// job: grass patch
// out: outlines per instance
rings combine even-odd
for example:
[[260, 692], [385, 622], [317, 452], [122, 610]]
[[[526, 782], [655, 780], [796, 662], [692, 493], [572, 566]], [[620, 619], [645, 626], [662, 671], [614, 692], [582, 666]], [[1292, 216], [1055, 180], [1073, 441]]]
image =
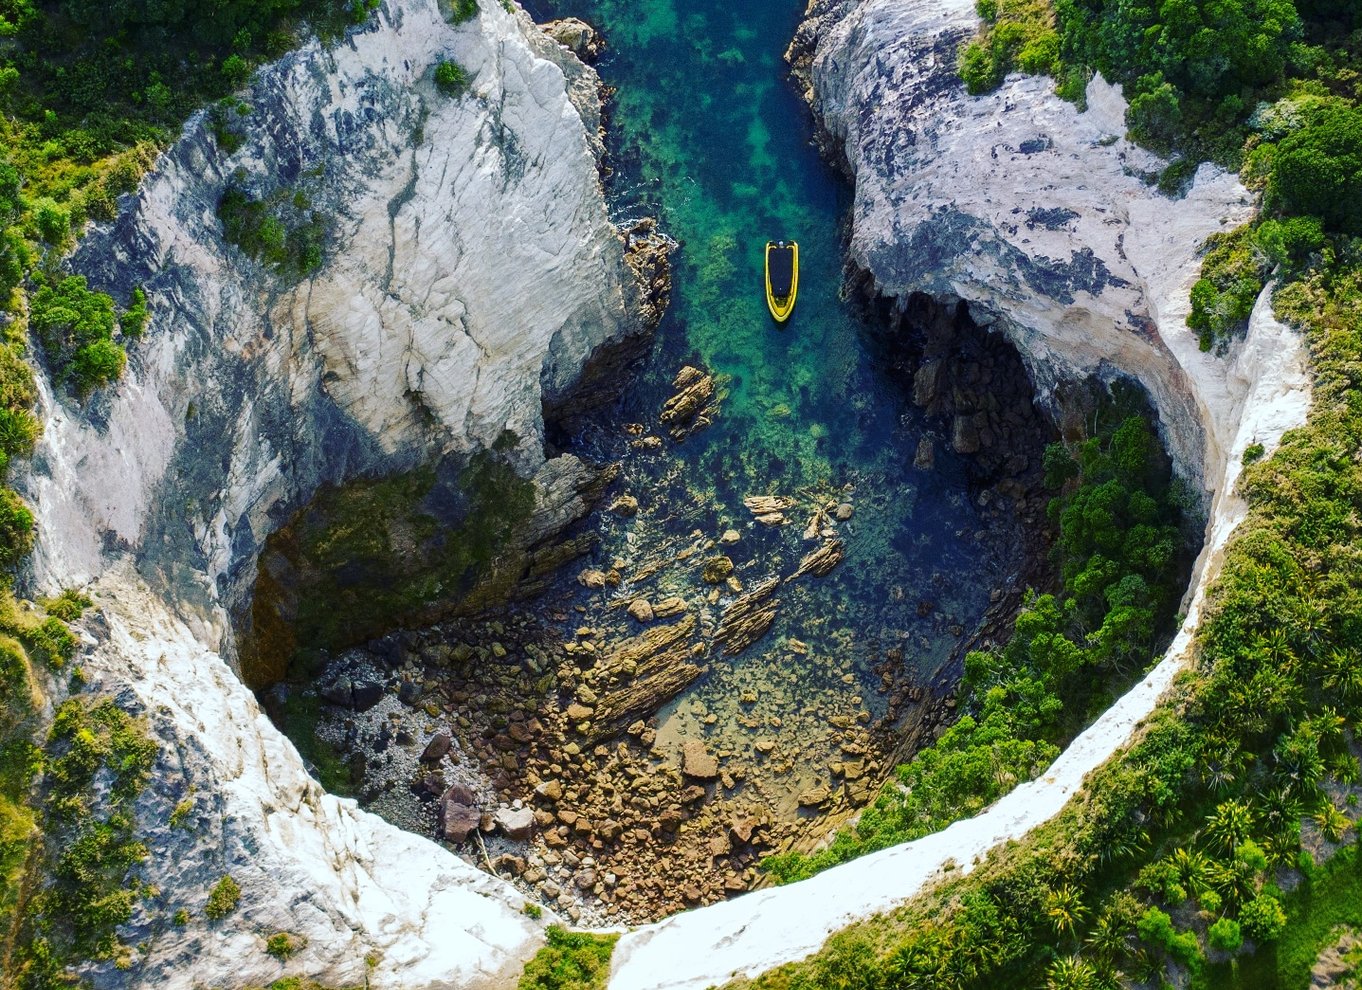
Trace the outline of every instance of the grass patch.
[[619, 935], [599, 935], [583, 932], [570, 932], [558, 925], [550, 925], [547, 930], [547, 944], [527, 964], [519, 983], [519, 990], [603, 990], [609, 974], [610, 958]]
[[1210, 967], [1205, 986], [1233, 990], [1307, 990], [1311, 983], [1311, 971], [1320, 953], [1337, 939], [1339, 927], [1362, 929], [1362, 851], [1355, 843], [1338, 853], [1326, 864], [1285, 897], [1284, 904], [1289, 921], [1279, 940], [1249, 957]]

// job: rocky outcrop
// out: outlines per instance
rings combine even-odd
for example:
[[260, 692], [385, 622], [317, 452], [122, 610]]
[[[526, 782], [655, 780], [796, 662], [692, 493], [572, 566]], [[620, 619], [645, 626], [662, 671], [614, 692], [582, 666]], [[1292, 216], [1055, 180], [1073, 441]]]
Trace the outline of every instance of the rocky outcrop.
[[[579, 471], [570, 460], [544, 469], [542, 410], [569, 401], [593, 356], [641, 331], [645, 305], [621, 235], [608, 220], [598, 179], [599, 85], [595, 75], [518, 13], [486, 1], [475, 18], [452, 27], [433, 0], [386, 0], [366, 25], [330, 46], [312, 43], [256, 75], [229, 149], [206, 114], [194, 118], [111, 225], [89, 233], [70, 265], [122, 300], [139, 284], [151, 299], [152, 325], [133, 351], [125, 380], [82, 407], [43, 391], [46, 432], [22, 489], [35, 506], [41, 532], [30, 582], [40, 590], [89, 585], [105, 616], [81, 666], [93, 685], [147, 716], [161, 755], [138, 819], [150, 852], [143, 878], [162, 894], [140, 904], [121, 937], [135, 949], [131, 969], [93, 968], [86, 974], [96, 986], [179, 988], [269, 983], [285, 973], [304, 973], [330, 985], [462, 987], [499, 983], [536, 949], [539, 926], [521, 913], [521, 896], [436, 846], [322, 792], [231, 670], [235, 647], [228, 616], [246, 604], [264, 539], [320, 488], [496, 447], [523, 477], [539, 477], [536, 504], [571, 506]], [[229, 183], [264, 201], [306, 201], [327, 231], [321, 268], [301, 283], [250, 259], [225, 242], [215, 209]], [[242, 888], [241, 909], [217, 925], [169, 926], [165, 914], [182, 904], [198, 919], [208, 890], [228, 872]], [[434, 66], [456, 60], [472, 78], [468, 93], [451, 99], [432, 84]], [[281, 930], [298, 934], [307, 947], [285, 967], [264, 952], [264, 937]], [[170, 810], [192, 796], [195, 827], [169, 829]]]
[[[1080, 736], [1038, 780], [1021, 786], [983, 813], [931, 836], [854, 861], [792, 886], [760, 891], [629, 932], [616, 944], [610, 990], [691, 990], [754, 975], [816, 952], [830, 934], [858, 920], [891, 910], [940, 878], [968, 872], [989, 850], [1050, 820], [1080, 788], [1084, 777], [1127, 743], [1189, 658], [1206, 587], [1245, 508], [1234, 492], [1245, 447], [1257, 442], [1271, 450], [1286, 430], [1303, 422], [1310, 398], [1303, 349], [1297, 335], [1273, 319], [1268, 291], [1259, 299], [1246, 336], [1223, 355], [1202, 354], [1185, 323], [1200, 245], [1208, 234], [1249, 217], [1252, 200], [1234, 177], [1204, 165], [1183, 198], [1166, 199], [1144, 180], [1165, 163], [1125, 142], [1120, 93], [1096, 78], [1088, 90], [1086, 113], [1055, 98], [1049, 79], [1012, 77], [995, 93], [971, 99], [955, 75], [957, 46], [977, 27], [970, 0], [816, 0], [791, 52], [796, 72], [804, 72], [827, 152], [845, 166], [856, 186], [850, 237], [851, 264], [867, 274], [876, 293], [904, 309], [921, 297], [942, 308], [964, 303], [975, 321], [1007, 336], [1021, 354], [1042, 400], [1054, 401], [1064, 383], [1093, 376], [1135, 378], [1149, 391], [1178, 471], [1207, 494], [1207, 537], [1194, 574], [1185, 623], [1161, 663]], [[956, 446], [972, 446], [968, 420], [952, 438]], [[918, 451], [918, 463], [930, 465], [931, 451]]]
[[1005, 334], [1022, 354], [1041, 402], [1052, 402], [1063, 381], [1129, 375], [1149, 390], [1160, 417], [1162, 435], [1181, 473], [1207, 492], [1216, 489], [1243, 391], [1227, 386], [1221, 358], [1200, 352], [1196, 335], [1187, 331], [1188, 291], [1199, 267], [1199, 247], [1209, 234], [1249, 218], [1252, 199], [1235, 177], [1207, 164], [1182, 199], [1166, 198], [1146, 181], [1167, 164], [1126, 141], [1121, 93], [1097, 76], [1089, 87], [1085, 113], [1055, 97], [1046, 77], [1012, 77], [995, 93], [968, 98], [954, 73], [959, 45], [978, 25], [972, 2], [940, 0], [911, 5], [884, 0], [816, 4], [797, 42], [828, 152], [844, 163], [855, 184], [850, 251], [852, 263], [869, 274], [878, 293], [906, 305], [919, 292], [943, 304], [965, 300], [975, 321]]

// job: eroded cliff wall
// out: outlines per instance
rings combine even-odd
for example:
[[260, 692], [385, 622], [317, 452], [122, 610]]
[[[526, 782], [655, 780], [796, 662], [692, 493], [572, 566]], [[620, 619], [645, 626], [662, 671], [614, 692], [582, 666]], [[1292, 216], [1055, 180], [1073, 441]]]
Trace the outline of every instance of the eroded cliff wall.
[[[386, 0], [369, 24], [333, 45], [312, 44], [260, 72], [228, 123], [240, 146], [206, 113], [192, 121], [111, 226], [88, 234], [70, 266], [119, 298], [141, 284], [151, 300], [152, 325], [133, 350], [126, 378], [85, 406], [44, 389], [45, 434], [22, 490], [35, 506], [41, 532], [30, 581], [37, 591], [88, 586], [103, 616], [88, 622], [82, 667], [94, 688], [147, 717], [160, 751], [154, 779], [138, 806], [138, 825], [151, 849], [144, 875], [161, 893], [140, 903], [122, 937], [137, 948], [131, 969], [91, 968], [96, 986], [192, 987], [267, 984], [287, 970], [340, 986], [467, 987], [511, 981], [540, 938], [515, 892], [441, 849], [323, 792], [232, 671], [229, 612], [248, 591], [261, 542], [320, 486], [491, 446], [512, 433], [514, 466], [538, 484], [537, 526], [574, 515], [581, 465], [571, 458], [543, 459], [541, 408], [564, 399], [593, 353], [642, 329], [639, 285], [627, 262], [625, 238], [608, 219], [598, 178], [599, 108], [595, 75], [518, 13], [486, 1], [474, 19], [453, 27], [433, 0]], [[229, 183], [260, 200], [305, 202], [328, 230], [322, 265], [312, 278], [291, 278], [225, 244], [216, 209]], [[212, 885], [229, 874], [243, 889], [239, 910], [217, 924], [204, 924], [202, 910]], [[446, 58], [466, 68], [472, 85], [457, 98], [436, 89], [432, 70]], [[264, 952], [266, 936], [294, 932], [306, 943], [287, 968]], [[169, 827], [171, 811], [186, 800], [192, 806], [180, 829]], [[169, 924], [178, 907], [190, 911], [190, 925]]]

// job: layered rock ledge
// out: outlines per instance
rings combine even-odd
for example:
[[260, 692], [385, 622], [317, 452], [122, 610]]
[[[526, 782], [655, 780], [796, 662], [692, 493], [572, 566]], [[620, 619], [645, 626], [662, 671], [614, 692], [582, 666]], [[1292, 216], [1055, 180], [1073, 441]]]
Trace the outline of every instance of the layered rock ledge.
[[1146, 180], [1165, 164], [1125, 141], [1120, 91], [1094, 78], [1084, 113], [1055, 97], [1050, 79], [1010, 77], [996, 93], [969, 97], [955, 74], [957, 48], [978, 26], [970, 0], [815, 0], [790, 54], [797, 71], [804, 71], [827, 152], [842, 162], [855, 185], [849, 250], [851, 264], [867, 273], [876, 293], [906, 308], [916, 296], [944, 305], [966, 304], [974, 321], [1008, 337], [1022, 355], [1041, 401], [1053, 400], [1065, 381], [1133, 377], [1149, 391], [1177, 471], [1206, 495], [1207, 537], [1194, 571], [1185, 624], [1160, 664], [1075, 741], [1040, 779], [1020, 787], [982, 814], [931, 836], [837, 867], [799, 884], [757, 892], [628, 933], [615, 948], [611, 990], [706, 987], [759, 973], [815, 952], [832, 932], [905, 902], [948, 869], [967, 872], [982, 854], [1052, 818], [1081, 785], [1083, 777], [1128, 741], [1189, 657], [1204, 593], [1246, 508], [1234, 492], [1244, 448], [1258, 442], [1271, 451], [1285, 431], [1305, 421], [1310, 385], [1301, 340], [1273, 318], [1267, 292], [1259, 299], [1246, 336], [1222, 355], [1203, 354], [1185, 323], [1204, 238], [1251, 216], [1252, 198], [1233, 176], [1204, 165], [1183, 198], [1167, 199]]
[[[572, 458], [543, 459], [543, 409], [571, 404], [583, 367], [642, 328], [657, 266], [630, 262], [625, 236], [609, 222], [599, 182], [599, 85], [594, 73], [518, 13], [487, 1], [473, 20], [452, 27], [433, 0], [386, 0], [369, 23], [330, 47], [314, 42], [259, 73], [243, 97], [251, 112], [231, 116], [232, 141], [209, 112], [195, 117], [111, 226], [88, 234], [70, 266], [122, 300], [138, 284], [148, 291], [153, 319], [121, 382], [84, 407], [44, 390], [46, 432], [22, 488], [39, 518], [40, 536], [29, 582], [36, 592], [87, 586], [103, 616], [86, 622], [82, 667], [92, 686], [145, 716], [161, 750], [153, 780], [138, 805], [138, 827], [150, 850], [144, 880], [161, 891], [120, 934], [137, 951], [130, 970], [91, 966], [86, 974], [96, 986], [179, 988], [269, 983], [285, 973], [304, 973], [329, 985], [418, 988], [502, 985], [536, 949], [544, 922], [525, 917], [518, 893], [436, 846], [324, 793], [236, 676], [230, 617], [249, 594], [265, 538], [321, 487], [497, 446], [537, 488], [539, 515], [572, 514], [584, 467]], [[264, 201], [305, 201], [328, 229], [323, 264], [312, 277], [293, 281], [225, 243], [215, 209], [229, 183]], [[229, 873], [242, 888], [239, 910], [217, 924], [171, 927], [166, 912], [181, 905], [197, 920], [214, 883]], [[472, 79], [467, 93], [451, 98], [433, 85], [434, 68], [456, 60]], [[264, 951], [266, 937], [293, 932], [303, 947], [286, 968]], [[188, 801], [186, 828], [170, 828], [171, 811]]]

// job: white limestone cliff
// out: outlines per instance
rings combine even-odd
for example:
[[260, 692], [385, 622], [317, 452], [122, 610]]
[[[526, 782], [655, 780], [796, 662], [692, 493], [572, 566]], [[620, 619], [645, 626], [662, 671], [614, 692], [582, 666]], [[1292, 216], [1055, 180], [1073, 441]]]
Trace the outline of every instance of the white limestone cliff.
[[1260, 442], [1271, 452], [1285, 431], [1304, 422], [1309, 403], [1309, 380], [1300, 337], [1272, 317], [1268, 290], [1258, 300], [1246, 337], [1221, 356], [1203, 353], [1185, 323], [1205, 237], [1251, 216], [1251, 198], [1233, 176], [1204, 165], [1182, 199], [1164, 197], [1145, 180], [1164, 163], [1124, 141], [1124, 103], [1118, 91], [1095, 78], [1083, 113], [1054, 96], [1049, 79], [1012, 77], [996, 93], [970, 98], [955, 75], [956, 51], [976, 26], [972, 0], [816, 0], [796, 46], [813, 47], [810, 96], [833, 152], [842, 155], [856, 185], [849, 253], [884, 296], [904, 301], [919, 292], [941, 303], [966, 302], [975, 321], [1007, 335], [1022, 355], [1042, 399], [1064, 379], [1132, 377], [1145, 386], [1157, 408], [1162, 433], [1180, 473], [1208, 493], [1206, 544], [1194, 570], [1185, 623], [1161, 662], [1072, 744], [1038, 780], [1021, 786], [981, 814], [925, 838], [837, 867], [806, 881], [692, 911], [623, 935], [614, 952], [610, 990], [699, 990], [807, 957], [834, 931], [905, 902], [949, 869], [968, 872], [984, 853], [1054, 817], [1092, 771], [1126, 744], [1190, 656], [1193, 632], [1228, 538], [1247, 510], [1234, 491], [1245, 447]]
[[[181, 988], [264, 984], [297, 972], [336, 986], [459, 988], [511, 984], [543, 938], [515, 891], [423, 838], [404, 832], [321, 790], [233, 672], [229, 610], [247, 597], [262, 541], [321, 486], [492, 445], [508, 429], [516, 435], [516, 466], [538, 483], [540, 517], [572, 517], [582, 465], [570, 457], [544, 461], [542, 406], [566, 398], [592, 354], [640, 330], [641, 290], [626, 261], [626, 244], [607, 216], [598, 174], [600, 112], [595, 75], [518, 13], [490, 1], [466, 24], [449, 25], [434, 0], [387, 0], [367, 25], [330, 46], [314, 42], [259, 73], [244, 98], [251, 112], [233, 123], [244, 141], [235, 152], [223, 148], [206, 113], [192, 120], [110, 227], [89, 232], [70, 266], [122, 300], [138, 284], [147, 290], [153, 319], [121, 382], [83, 406], [40, 385], [45, 432], [29, 474], [18, 482], [40, 521], [31, 588], [89, 587], [98, 607], [80, 663], [92, 686], [146, 717], [161, 749], [153, 780], [138, 805], [139, 831], [150, 847], [144, 878], [160, 890], [119, 934], [136, 949], [131, 968], [89, 967], [85, 974], [99, 987]], [[215, 207], [230, 181], [263, 198], [303, 191], [329, 228], [323, 267], [301, 283], [282, 277], [224, 242]], [[201, 914], [212, 885], [229, 873], [243, 890], [238, 911], [211, 926]], [[472, 77], [467, 94], [450, 98], [432, 84], [435, 65], [455, 59]], [[291, 932], [306, 943], [286, 967], [265, 952], [265, 938]], [[170, 812], [188, 796], [194, 805], [183, 830], [168, 827]], [[178, 907], [193, 917], [183, 928], [167, 922]]]

